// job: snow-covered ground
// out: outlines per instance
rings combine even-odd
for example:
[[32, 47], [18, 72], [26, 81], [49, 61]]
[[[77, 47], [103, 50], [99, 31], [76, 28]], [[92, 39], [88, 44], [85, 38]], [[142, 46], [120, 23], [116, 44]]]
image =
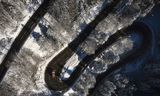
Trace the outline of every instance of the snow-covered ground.
[[[101, 2], [97, 3], [90, 8], [83, 10], [76, 21], [72, 22], [73, 26], [71, 27], [72, 31], [68, 33], [59, 22], [52, 15], [48, 14], [45, 15], [33, 31], [32, 33], [25, 43], [21, 50], [17, 55], [12, 63], [10, 68], [5, 77], [3, 83], [2, 81], [1, 89], [10, 90], [3, 87], [7, 86], [11, 86], [17, 94], [22, 96], [27, 94], [28, 95], [38, 95], [42, 93], [41, 95], [47, 95], [45, 96], [51, 95], [51, 90], [48, 89], [44, 80], [44, 75], [45, 69], [48, 63], [60, 52], [67, 47], [68, 43], [72, 41], [76, 37], [79, 32], [81, 32], [86, 25], [87, 24], [92, 21], [99, 12], [104, 3], [104, 0], [101, 0]], [[122, 14], [112, 13], [103, 21], [97, 26], [93, 33], [88, 40], [92, 41], [95, 40], [95, 43], [89, 42], [87, 46], [81, 46], [82, 49], [88, 49], [94, 53], [94, 46], [91, 45], [102, 44], [109, 38], [107, 37], [113, 34], [118, 30], [125, 26], [125, 27], [132, 23], [136, 18], [142, 14], [138, 11], [139, 12], [135, 11], [134, 14], [129, 14], [123, 17], [124, 21], [118, 21], [122, 18]], [[99, 67], [100, 71], [94, 66], [88, 67], [86, 71], [82, 75], [77, 82], [69, 91], [64, 94], [66, 96], [74, 95], [79, 96], [79, 95], [83, 96], [88, 93], [88, 89], [93, 87], [95, 83], [95, 78], [92, 73], [100, 73], [107, 69], [108, 65], [103, 66]], [[119, 59], [117, 55], [122, 53], [118, 53], [118, 47], [120, 48], [121, 46], [129, 48], [133, 46], [126, 46], [131, 44], [130, 40], [124, 40], [120, 46], [113, 46], [108, 52], [108, 49], [103, 55], [109, 58], [109, 56], [113, 56], [114, 59], [111, 59], [110, 62], [114, 61], [116, 63]], [[35, 11], [33, 7], [37, 8], [37, 5], [30, 4], [29, 6], [32, 7], [23, 12], [27, 15], [22, 22], [18, 24], [22, 26], [18, 27], [14, 34], [12, 38], [15, 38], [22, 27], [25, 24], [31, 15]], [[65, 66], [70, 70], [73, 71], [75, 66], [77, 65], [84, 55], [85, 54], [74, 54], [68, 61]], [[125, 10], [126, 13], [130, 11], [129, 9], [135, 10], [131, 5], [127, 3], [129, 5], [126, 5], [128, 9], [127, 11]], [[10, 44], [6, 44], [8, 49], [4, 49], [5, 51], [9, 49]], [[64, 76], [66, 78], [71, 74], [66, 73]], [[87, 50], [81, 50], [83, 51], [87, 53]], [[98, 59], [95, 59], [95, 62], [97, 62]], [[116, 53], [110, 51], [117, 51]], [[105, 36], [103, 38], [97, 38]], [[94, 72], [98, 70], [100, 72]], [[91, 46], [93, 49], [90, 50]], [[101, 70], [102, 67], [105, 69]], [[128, 0], [131, 2], [133, 0]], [[9, 31], [11, 29], [6, 29]], [[71, 33], [76, 35], [69, 34]], [[119, 10], [122, 12], [123, 10]], [[84, 24], [84, 26], [80, 25]], [[79, 55], [83, 55], [82, 57]], [[105, 60], [103, 63], [104, 64]]]
[[[29, 37], [20, 51], [15, 58], [16, 62], [12, 62], [11, 66], [6, 75], [6, 76], [3, 81], [2, 86], [5, 83], [13, 84], [14, 89], [17, 89], [18, 91], [18, 95], [23, 94], [27, 91], [28, 91], [32, 92], [28, 94], [31, 94], [33, 93], [38, 94], [42, 92], [46, 93], [47, 95], [52, 94], [46, 86], [44, 79], [44, 75], [45, 69], [49, 62], [62, 50], [67, 47], [68, 43], [69, 43], [70, 39], [69, 35], [65, 31], [57, 22], [53, 17], [49, 16], [49, 14], [45, 14], [44, 18], [42, 19], [30, 35]], [[23, 78], [24, 79], [20, 79], [19, 77]], [[15, 86], [14, 87], [15, 84], [19, 84]], [[24, 85], [28, 85], [28, 87], [27, 87]], [[10, 81], [13, 80], [14, 82]], [[30, 77], [31, 75], [32, 77], [32, 78]], [[21, 88], [21, 90], [18, 89]], [[19, 74], [17, 75], [14, 74]], [[24, 82], [22, 83], [19, 82]]]
[[[17, 20], [11, 19], [10, 23], [11, 22], [15, 22], [10, 24], [12, 24], [12, 25], [8, 27], [4, 28], [4, 30], [2, 30], [0, 29], [2, 32], [2, 34], [0, 34], [0, 41], [2, 41], [0, 45], [1, 48], [2, 46], [1, 50], [2, 48], [1, 53], [3, 54], [0, 54], [0, 64], [7, 53], [12, 43], [22, 29], [23, 27], [32, 15], [42, 2], [42, 0], [38, 0], [37, 3], [35, 3], [29, 0], [26, 0], [25, 3], [20, 1], [18, 2], [24, 5], [23, 6], [15, 4], [16, 3], [13, 1], [11, 0], [10, 2], [6, 1], [3, 1], [7, 3], [6, 4], [8, 3], [11, 6], [13, 4], [14, 7], [18, 9], [13, 9], [9, 10], [14, 12], [15, 11], [22, 13], [19, 15], [15, 13], [15, 16], [19, 17], [23, 17], [22, 18], [18, 20], [17, 18]], [[3, 41], [6, 42], [8, 43], [4, 46], [3, 45]], [[2, 7], [3, 12], [4, 11], [3, 8], [5, 7]], [[30, 10], [31, 8], [32, 10], [32, 11]], [[14, 2], [15, 3], [11, 3], [13, 2]], [[10, 6], [5, 6], [8, 7]]]

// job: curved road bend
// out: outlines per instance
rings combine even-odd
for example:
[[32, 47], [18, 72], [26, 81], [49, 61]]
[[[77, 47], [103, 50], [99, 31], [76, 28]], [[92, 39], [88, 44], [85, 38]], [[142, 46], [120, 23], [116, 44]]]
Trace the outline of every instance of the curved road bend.
[[110, 74], [116, 70], [120, 68], [125, 67], [125, 65], [130, 63], [134, 61], [137, 61], [137, 58], [141, 58], [142, 56], [143, 62], [143, 63], [147, 61], [151, 58], [152, 58], [152, 56], [156, 49], [156, 47], [158, 44], [157, 35], [158, 37], [157, 33], [159, 33], [160, 27], [160, 18], [159, 20], [160, 14], [160, 5], [156, 5], [152, 10], [150, 14], [149, 14], [141, 20], [137, 22], [135, 22], [134, 27], [137, 31], [142, 32], [143, 38], [144, 38], [143, 41], [142, 47], [138, 50], [132, 54], [124, 58], [118, 62], [110, 66], [109, 67], [106, 72], [103, 73], [97, 76], [96, 81], [95, 87], [89, 91], [90, 95], [87, 96], [93, 96], [93, 95], [96, 90], [97, 93], [96, 89], [99, 85], [103, 84], [104, 80], [104, 78], [105, 78]]
[[[67, 60], [73, 55], [78, 48], [79, 45], [82, 44], [83, 41], [91, 34], [92, 30], [94, 30], [97, 25], [98, 24], [103, 20], [109, 15], [109, 13], [113, 12], [113, 11], [115, 7], [120, 1], [118, 0], [113, 0], [113, 1], [106, 5], [100, 12], [93, 21], [88, 24], [82, 32], [80, 32], [80, 33], [70, 44], [55, 57], [50, 61], [46, 69], [45, 75], [45, 80], [47, 84], [50, 89], [59, 90], [57, 89], [61, 90], [62, 89], [63, 91], [63, 86], [64, 86], [66, 85], [62, 83], [62, 82], [58, 80], [58, 76], [60, 76], [60, 74], [64, 65], [65, 65]], [[52, 73], [51, 75], [52, 71], [54, 71], [55, 78], [51, 79], [53, 74]]]
[[[89, 55], [84, 58], [78, 65], [74, 71], [71, 75], [70, 78], [64, 81], [67, 85], [72, 86], [74, 83], [83, 72], [93, 60], [97, 57], [104, 51], [108, 48], [115, 43], [121, 39], [119, 39], [120, 37], [124, 38], [129, 35], [130, 36], [132, 36], [129, 38], [137, 38], [133, 36], [138, 36], [139, 38], [142, 37], [141, 33], [133, 32], [127, 31], [129, 32], [125, 32], [125, 34], [120, 31], [119, 31], [109, 37], [109, 39], [95, 51], [95, 54]], [[136, 46], [137, 42], [140, 42], [138, 41], [134, 40], [136, 41], [132, 41], [135, 42], [135, 49], [139, 49], [140, 46]], [[137, 35], [132, 35], [132, 34], [136, 34]], [[129, 53], [126, 54], [130, 54], [132, 51]]]

